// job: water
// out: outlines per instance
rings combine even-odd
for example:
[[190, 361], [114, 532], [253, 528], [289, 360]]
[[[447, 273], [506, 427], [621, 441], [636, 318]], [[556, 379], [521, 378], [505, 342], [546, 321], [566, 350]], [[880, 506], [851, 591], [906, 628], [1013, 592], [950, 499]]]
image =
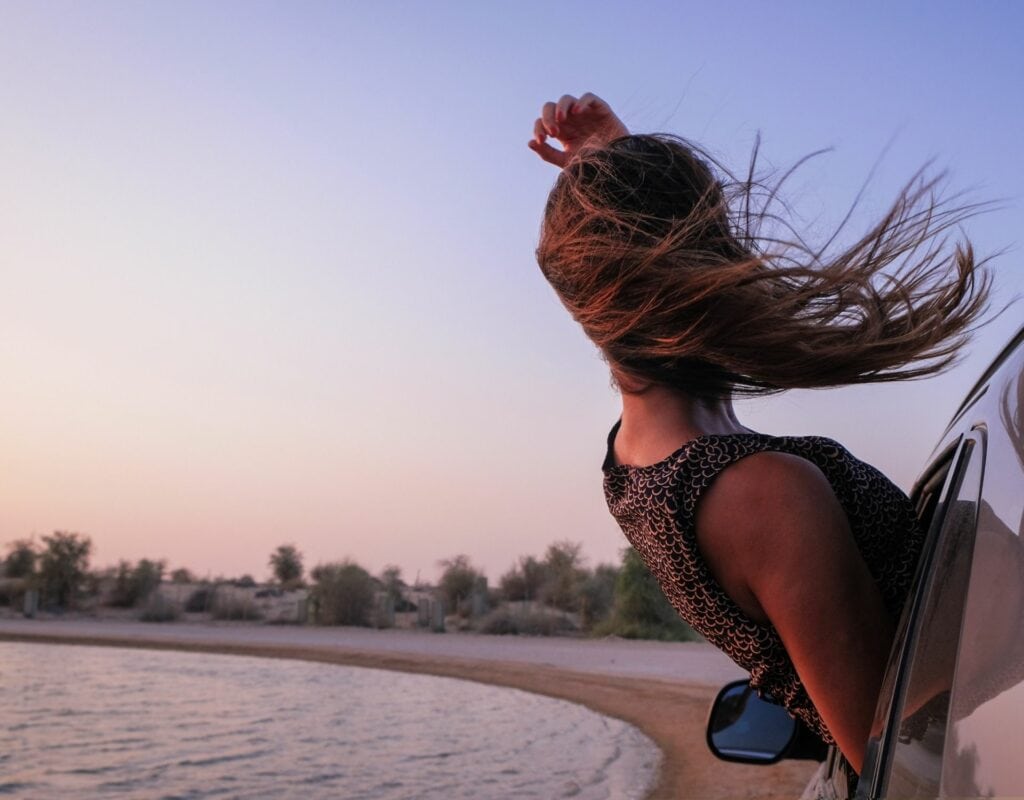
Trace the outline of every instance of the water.
[[519, 691], [452, 679], [295, 661], [176, 652], [0, 642], [0, 797], [34, 798], [334, 798], [376, 800], [451, 798], [576, 798], [583, 800], [642, 798], [653, 777], [660, 754], [652, 742], [633, 727], [571, 703]]

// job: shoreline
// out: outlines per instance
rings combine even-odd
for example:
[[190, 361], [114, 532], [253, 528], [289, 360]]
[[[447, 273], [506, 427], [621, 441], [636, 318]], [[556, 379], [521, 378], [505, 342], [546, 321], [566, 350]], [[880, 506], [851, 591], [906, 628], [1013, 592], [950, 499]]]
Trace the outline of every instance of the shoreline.
[[[412, 634], [400, 631], [361, 631], [350, 629], [295, 629], [233, 624], [153, 623], [94, 622], [89, 620], [32, 620], [0, 619], [0, 642], [8, 641], [158, 649], [309, 661], [440, 676], [517, 689], [573, 702], [635, 726], [655, 743], [662, 754], [647, 800], [669, 800], [673, 798], [798, 797], [813, 770], [814, 762], [785, 762], [767, 767], [727, 763], [715, 759], [707, 749], [704, 730], [707, 711], [720, 685], [734, 677], [736, 668], [723, 667], [722, 656], [707, 644], [544, 639], [539, 637], [482, 637], [464, 634]], [[697, 666], [687, 680], [664, 675], [676, 662], [687, 658]], [[508, 654], [518, 650], [528, 657], [512, 659]]]

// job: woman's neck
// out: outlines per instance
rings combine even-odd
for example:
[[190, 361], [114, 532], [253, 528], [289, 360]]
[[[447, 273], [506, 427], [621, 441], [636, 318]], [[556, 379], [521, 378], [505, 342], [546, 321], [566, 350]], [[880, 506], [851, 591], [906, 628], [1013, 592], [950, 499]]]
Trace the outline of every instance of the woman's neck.
[[751, 432], [737, 420], [730, 399], [715, 401], [701, 401], [669, 388], [653, 385], [640, 392], [622, 392], [622, 421], [613, 443], [617, 463], [639, 466], [656, 463], [674, 452], [685, 443], [701, 435]]

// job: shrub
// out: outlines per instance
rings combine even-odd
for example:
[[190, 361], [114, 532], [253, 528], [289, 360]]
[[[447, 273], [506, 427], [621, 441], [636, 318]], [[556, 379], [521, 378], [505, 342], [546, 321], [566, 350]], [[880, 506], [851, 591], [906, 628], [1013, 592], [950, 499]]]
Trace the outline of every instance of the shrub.
[[195, 582], [195, 577], [188, 568], [181, 567], [172, 571], [170, 575], [170, 579], [172, 583], [181, 584], [190, 584]]
[[20, 539], [8, 543], [8, 551], [3, 563], [3, 576], [9, 578], [19, 578], [26, 579], [32, 577], [35, 571], [38, 554], [36, 546], [32, 539]]
[[580, 589], [580, 610], [583, 628], [589, 629], [608, 617], [613, 607], [615, 594], [615, 588], [618, 577], [619, 569], [613, 565], [603, 564], [597, 566], [592, 573], [588, 573], [583, 580]]
[[539, 599], [546, 577], [546, 565], [532, 556], [522, 556], [518, 561], [500, 580], [501, 597], [508, 601], [533, 601]]
[[382, 570], [379, 580], [386, 595], [393, 604], [394, 612], [401, 612], [416, 611], [416, 605], [405, 598], [405, 590], [407, 586], [401, 577], [401, 569], [394, 565], [388, 565]]
[[27, 588], [27, 582], [25, 578], [14, 578], [6, 577], [0, 579], [0, 605], [7, 605], [15, 607], [23, 602], [25, 592]]
[[443, 569], [439, 585], [439, 590], [446, 609], [462, 616], [469, 616], [472, 611], [472, 596], [476, 594], [487, 597], [487, 580], [483, 573], [472, 566], [467, 555], [458, 555], [453, 558], [441, 560], [439, 564]]
[[165, 561], [152, 561], [148, 559], [140, 559], [134, 567], [127, 561], [120, 561], [116, 570], [111, 605], [126, 608], [136, 607], [144, 602], [160, 585], [165, 567]]
[[580, 589], [586, 574], [582, 567], [582, 544], [568, 541], [560, 541], [549, 546], [544, 559], [545, 578], [541, 591], [541, 600], [547, 604], [566, 611], [578, 611], [580, 606]]
[[564, 615], [536, 611], [514, 610], [506, 605], [493, 611], [482, 618], [475, 628], [481, 633], [499, 635], [527, 635], [548, 636], [562, 634], [576, 631], [576, 626]]
[[189, 613], [204, 613], [212, 610], [214, 591], [213, 587], [206, 583], [192, 592], [185, 602], [184, 610]]
[[213, 619], [220, 620], [245, 621], [257, 621], [263, 618], [262, 612], [253, 599], [248, 593], [240, 593], [232, 591], [230, 587], [223, 587], [213, 593], [211, 612]]
[[140, 621], [149, 622], [168, 622], [177, 620], [180, 616], [180, 609], [158, 591], [150, 594], [146, 600], [138, 617]]
[[315, 582], [312, 591], [317, 623], [327, 625], [349, 625], [368, 626], [375, 601], [375, 588], [373, 579], [367, 571], [353, 562], [346, 560], [342, 562], [317, 565], [310, 574]]
[[616, 580], [614, 603], [611, 616], [594, 627], [593, 633], [597, 635], [616, 635], [625, 638], [659, 639], [681, 641], [699, 639], [699, 635], [680, 619], [662, 592], [656, 580], [633, 548], [627, 548], [623, 555], [623, 563]]

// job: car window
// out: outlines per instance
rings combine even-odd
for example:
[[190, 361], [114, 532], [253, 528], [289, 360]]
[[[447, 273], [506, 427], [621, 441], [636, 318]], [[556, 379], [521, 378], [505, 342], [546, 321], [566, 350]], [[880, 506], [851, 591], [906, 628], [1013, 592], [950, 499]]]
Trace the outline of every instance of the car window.
[[983, 439], [975, 437], [965, 440], [946, 494], [948, 499], [935, 510], [933, 547], [924, 567], [920, 588], [913, 603], [909, 637], [903, 654], [893, 720], [886, 744], [886, 778], [880, 794], [893, 797], [933, 797], [938, 795], [956, 659], [972, 557], [982, 481], [983, 457]]

